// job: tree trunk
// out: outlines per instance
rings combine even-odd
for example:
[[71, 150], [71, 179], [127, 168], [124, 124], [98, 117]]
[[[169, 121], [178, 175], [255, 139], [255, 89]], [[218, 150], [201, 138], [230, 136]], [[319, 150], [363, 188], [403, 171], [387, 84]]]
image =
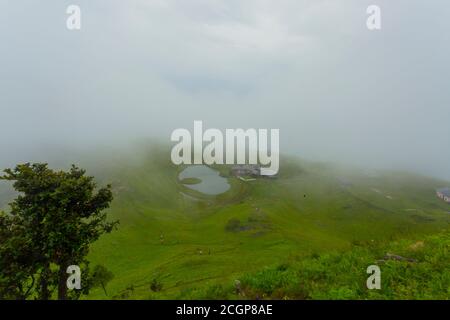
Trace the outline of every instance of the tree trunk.
[[50, 291], [48, 287], [48, 282], [50, 275], [50, 268], [48, 264], [46, 265], [45, 265], [41, 273], [40, 278], [40, 286], [39, 299], [42, 300], [49, 300], [50, 298]]
[[66, 283], [68, 275], [67, 276], [65, 264], [61, 264], [59, 269], [58, 276], [58, 299], [61, 300], [66, 300], [67, 298], [67, 283]]
[[106, 289], [106, 288], [103, 282], [102, 281], [101, 285], [103, 289], [106, 296], [108, 296]]

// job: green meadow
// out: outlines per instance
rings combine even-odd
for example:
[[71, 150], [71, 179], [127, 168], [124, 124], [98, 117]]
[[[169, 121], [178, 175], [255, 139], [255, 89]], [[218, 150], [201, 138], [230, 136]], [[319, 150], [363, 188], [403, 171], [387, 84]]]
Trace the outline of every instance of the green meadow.
[[[117, 230], [103, 237], [92, 246], [89, 258], [92, 265], [101, 264], [113, 272], [114, 278], [107, 286], [107, 294], [100, 288], [92, 290], [87, 299], [251, 299], [259, 298], [294, 299], [449, 298], [448, 250], [449, 242], [450, 205], [437, 198], [434, 190], [450, 183], [404, 172], [370, 171], [333, 166], [329, 164], [309, 162], [293, 157], [282, 157], [277, 179], [259, 178], [254, 181], [243, 181], [229, 175], [229, 166], [214, 166], [232, 187], [226, 192], [216, 196], [205, 195], [188, 188], [189, 183], [199, 183], [194, 179], [181, 184], [177, 176], [184, 168], [170, 163], [170, 149], [163, 147], [154, 147], [148, 151], [133, 155], [133, 159], [113, 157], [108, 161], [86, 166], [89, 174], [95, 175], [99, 184], [112, 183], [115, 198], [109, 212], [110, 218], [121, 220]], [[387, 277], [381, 291], [367, 290], [365, 284], [367, 266], [374, 264], [388, 252], [414, 258], [416, 262], [386, 261], [381, 266], [383, 279]], [[413, 277], [412, 288], [408, 287], [407, 277]], [[417, 243], [418, 250], [407, 249]], [[237, 281], [243, 286], [236, 290]]]

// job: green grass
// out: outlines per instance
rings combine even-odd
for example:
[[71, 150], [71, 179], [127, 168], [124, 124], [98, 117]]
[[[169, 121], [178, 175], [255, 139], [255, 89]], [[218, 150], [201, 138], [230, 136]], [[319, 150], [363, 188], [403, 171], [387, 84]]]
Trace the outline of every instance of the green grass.
[[[93, 290], [87, 299], [109, 299], [113, 298], [142, 299], [191, 298], [236, 298], [230, 288], [236, 279], [246, 279], [249, 294], [265, 295], [270, 298], [304, 298], [355, 297], [354, 282], [365, 275], [342, 269], [348, 275], [339, 277], [339, 286], [331, 288], [324, 286], [291, 295], [279, 289], [296, 285], [295, 270], [286, 279], [258, 281], [268, 288], [253, 284], [251, 275], [260, 275], [263, 279], [280, 276], [272, 269], [286, 262], [294, 262], [296, 270], [302, 269], [302, 261], [318, 255], [322, 259], [317, 268], [323, 263], [331, 264], [333, 256], [350, 255], [349, 260], [362, 258], [361, 267], [376, 256], [369, 251], [370, 246], [385, 246], [390, 243], [425, 237], [448, 228], [450, 220], [450, 206], [435, 196], [434, 190], [446, 182], [404, 173], [383, 172], [375, 177], [356, 170], [337, 169], [327, 165], [311, 163], [293, 158], [282, 158], [279, 177], [275, 179], [259, 179], [247, 182], [228, 176], [228, 166], [214, 166], [223, 176], [228, 177], [231, 188], [226, 193], [216, 196], [206, 196], [184, 186], [178, 180], [178, 173], [184, 168], [170, 163], [170, 149], [159, 147], [150, 152], [130, 159], [110, 159], [108, 166], [100, 166], [98, 161], [82, 163], [101, 183], [112, 183], [115, 197], [110, 212], [111, 219], [120, 219], [120, 225], [117, 231], [103, 237], [92, 246], [89, 258], [93, 264], [103, 264], [114, 273], [114, 278], [108, 286], [108, 297], [101, 288]], [[305, 269], [312, 278], [315, 269]], [[330, 276], [327, 281], [333, 282], [334, 278]]]
[[[296, 261], [292, 261], [253, 273], [243, 275], [241, 279], [241, 289], [238, 295], [230, 286], [222, 288], [222, 292], [243, 298], [302, 299], [448, 299], [450, 295], [450, 271], [449, 264], [450, 234], [448, 231], [435, 235], [426, 237], [420, 241], [403, 240], [387, 244], [359, 244], [344, 252], [335, 252], [312, 256]], [[368, 266], [374, 264], [379, 265], [381, 272], [381, 290], [368, 290], [366, 284]], [[383, 259], [388, 252], [394, 252], [413, 260], [409, 262]]]
[[201, 183], [201, 180], [197, 178], [185, 178], [181, 180], [180, 179], [180, 183], [186, 185], [193, 185]]

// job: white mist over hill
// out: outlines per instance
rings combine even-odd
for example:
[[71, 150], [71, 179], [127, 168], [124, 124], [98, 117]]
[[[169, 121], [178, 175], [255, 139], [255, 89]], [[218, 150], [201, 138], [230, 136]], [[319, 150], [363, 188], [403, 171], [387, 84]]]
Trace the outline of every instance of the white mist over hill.
[[334, 162], [345, 162], [362, 166], [412, 170], [450, 180], [450, 93], [448, 89], [450, 72], [450, 4], [446, 1], [377, 0], [382, 16], [382, 29], [370, 32], [366, 27], [366, 9], [373, 1], [224, 0], [112, 1], [76, 1], [81, 8], [82, 28], [78, 31], [66, 30], [66, 9], [73, 1], [4, 1], [0, 3], [0, 115], [0, 168], [25, 159], [44, 159], [48, 149], [55, 153], [104, 145], [126, 145], [137, 139], [148, 138], [170, 142], [170, 133], [177, 128], [192, 128], [194, 120], [202, 120], [208, 128], [280, 128], [281, 153]]

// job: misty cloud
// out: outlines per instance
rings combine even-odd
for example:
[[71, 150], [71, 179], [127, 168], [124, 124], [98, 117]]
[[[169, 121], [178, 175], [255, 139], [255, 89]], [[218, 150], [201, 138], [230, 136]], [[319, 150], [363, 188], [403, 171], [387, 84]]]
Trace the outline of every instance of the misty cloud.
[[[52, 145], [70, 147], [91, 146], [102, 143], [130, 143], [138, 138], [157, 138], [170, 144], [170, 133], [177, 128], [192, 128], [194, 120], [202, 120], [208, 128], [280, 128], [281, 153], [296, 154], [307, 158], [369, 166], [408, 169], [450, 180], [450, 69], [450, 4], [446, 1], [397, 1], [267, 0], [119, 1], [19, 1], [3, 0], [0, 4], [0, 115], [0, 167], [21, 160]], [[82, 27], [80, 31], [67, 31], [65, 8], [75, 2], [82, 8]], [[366, 29], [366, 7], [375, 3], [381, 7], [382, 28], [379, 32]]]

